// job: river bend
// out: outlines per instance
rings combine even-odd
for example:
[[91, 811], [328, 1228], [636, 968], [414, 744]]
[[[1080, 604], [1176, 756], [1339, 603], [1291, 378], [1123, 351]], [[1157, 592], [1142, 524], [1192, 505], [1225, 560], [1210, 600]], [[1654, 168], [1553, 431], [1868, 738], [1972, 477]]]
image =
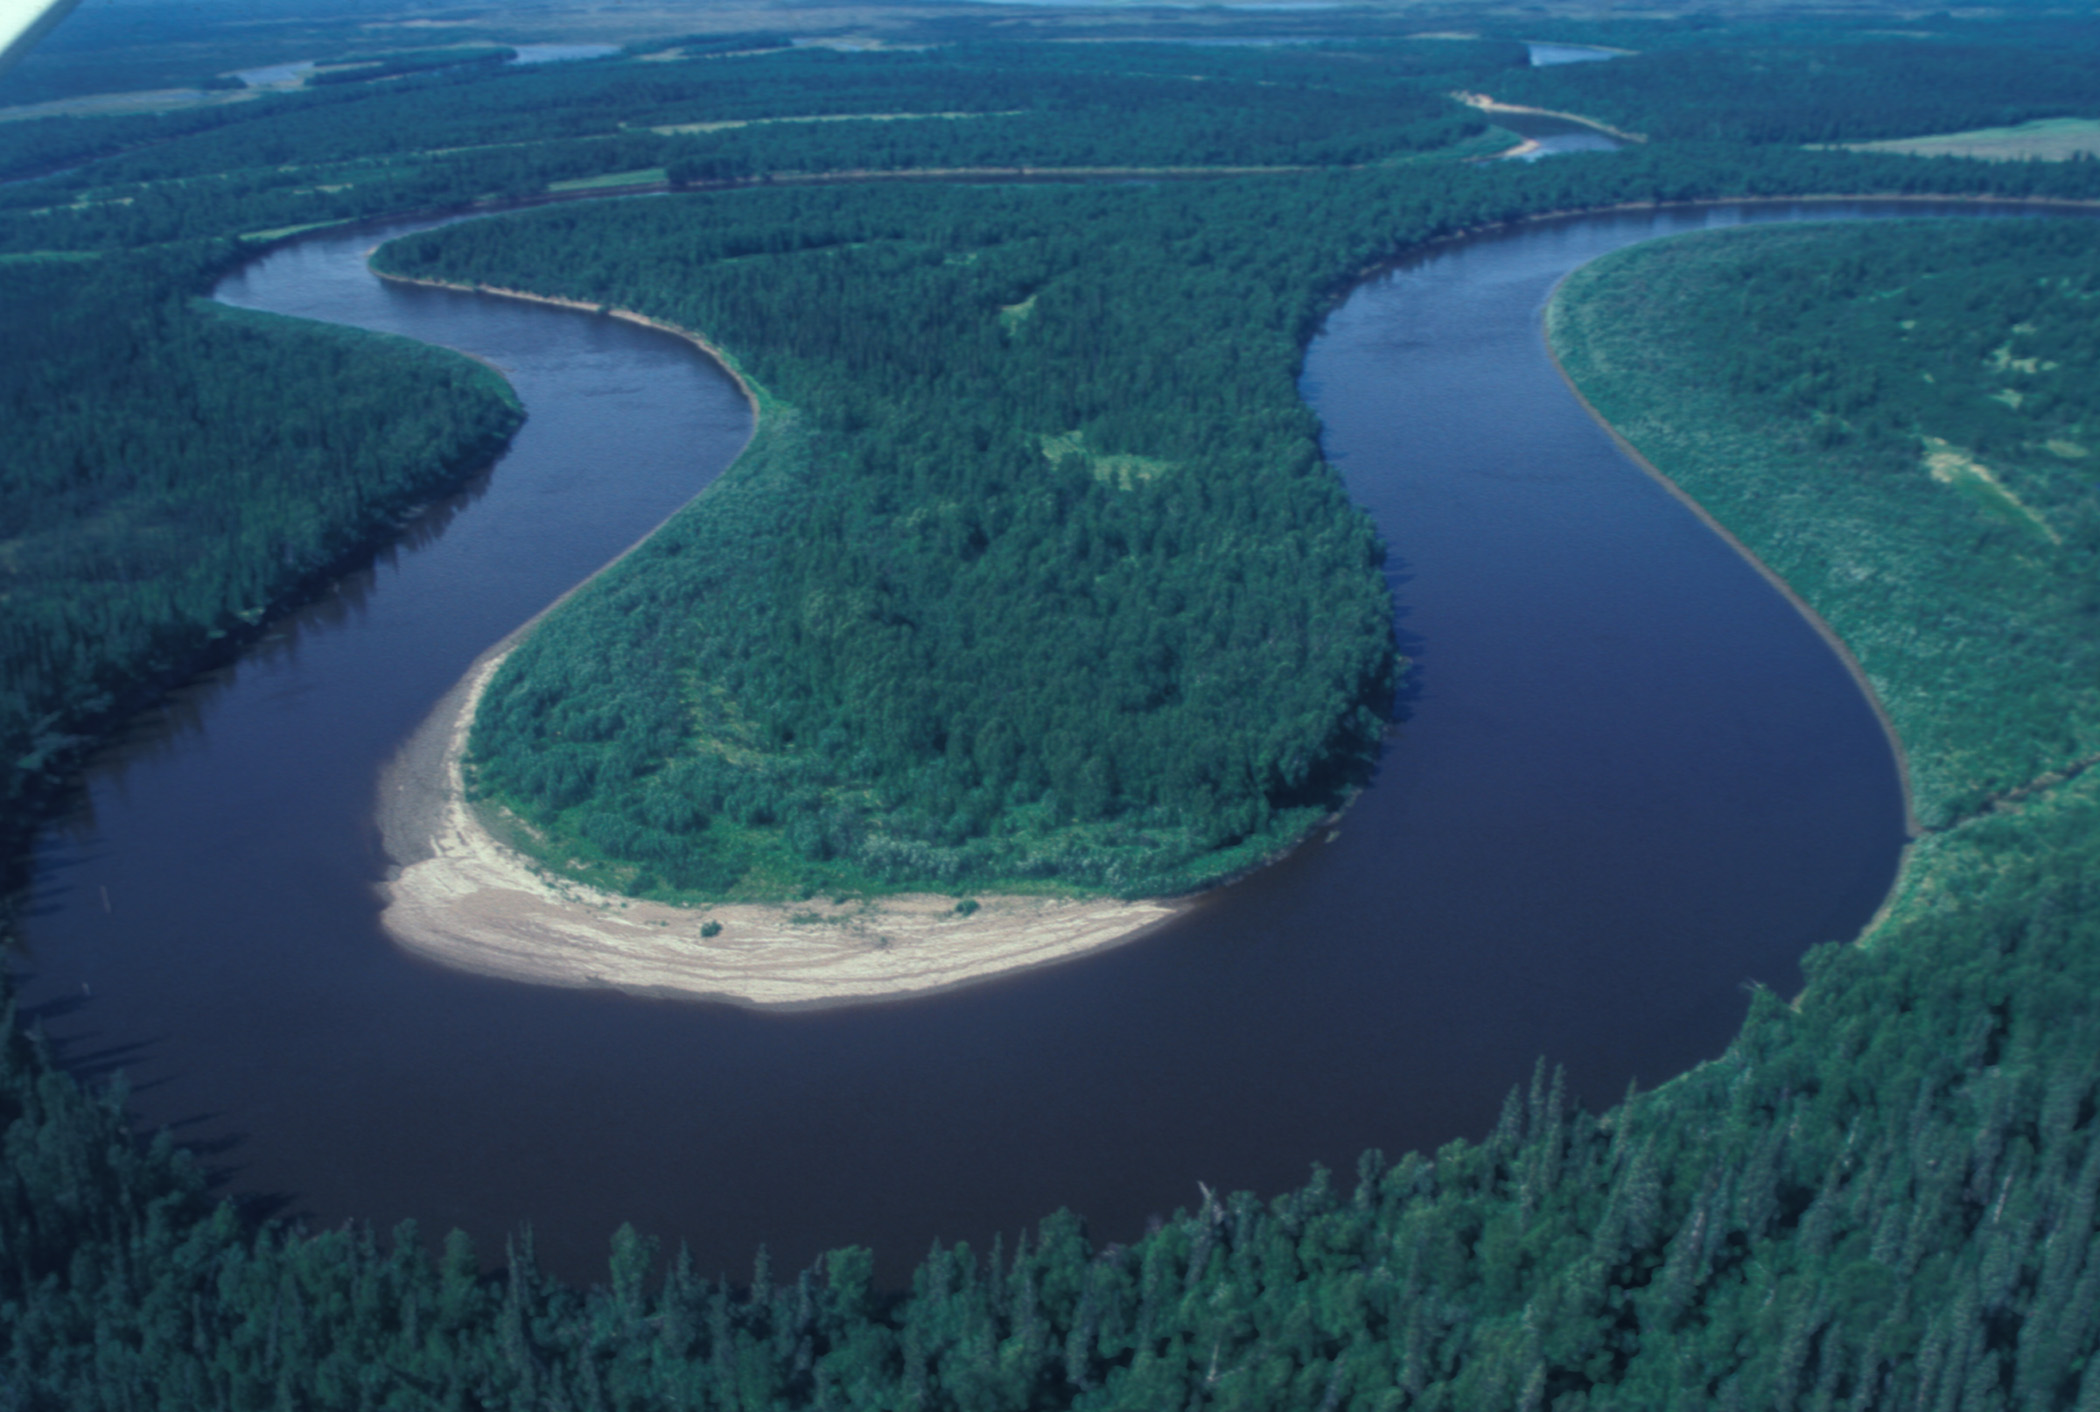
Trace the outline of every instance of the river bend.
[[80, 806], [39, 842], [24, 991], [75, 1064], [128, 1071], [143, 1118], [203, 1147], [236, 1189], [313, 1220], [463, 1226], [491, 1248], [530, 1221], [544, 1261], [571, 1277], [602, 1278], [606, 1234], [622, 1220], [690, 1246], [703, 1269], [741, 1271], [762, 1241], [785, 1269], [834, 1244], [871, 1243], [894, 1276], [937, 1238], [981, 1244], [1062, 1205], [1087, 1213], [1099, 1238], [1126, 1238], [1210, 1185], [1273, 1192], [1374, 1145], [1393, 1153], [1483, 1131], [1540, 1055], [1567, 1066], [1578, 1096], [1597, 1106], [1721, 1051], [1739, 1023], [1749, 983], [1791, 988], [1805, 947], [1856, 933], [1889, 885], [1903, 836], [1894, 760], [1867, 701], [1809, 625], [1747, 564], [1617, 451], [1557, 377], [1538, 336], [1542, 304], [1565, 271], [1625, 244], [1698, 226], [1879, 212], [1821, 204], [1611, 214], [1528, 226], [1429, 251], [1361, 284], [1309, 348], [1303, 382], [1333, 459], [1386, 535], [1414, 688], [1377, 780], [1332, 833], [1135, 945], [938, 998], [791, 1015], [513, 984], [440, 970], [395, 950], [378, 927], [374, 785], [387, 760], [476, 655], [699, 491], [741, 447], [750, 415], [728, 379], [681, 340], [599, 316], [373, 280], [361, 255], [391, 231], [323, 235], [276, 250], [225, 281], [227, 302], [403, 333], [485, 356], [513, 378], [531, 417], [500, 464], [232, 666], [186, 689], [93, 763]]

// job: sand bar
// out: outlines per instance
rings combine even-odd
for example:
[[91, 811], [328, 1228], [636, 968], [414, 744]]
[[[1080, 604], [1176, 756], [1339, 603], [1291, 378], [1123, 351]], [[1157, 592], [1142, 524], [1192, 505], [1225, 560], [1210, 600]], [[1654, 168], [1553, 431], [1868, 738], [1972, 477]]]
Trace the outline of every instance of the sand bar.
[[[549, 875], [490, 835], [465, 797], [460, 760], [477, 701], [508, 645], [487, 654], [428, 719], [383, 775], [380, 816], [386, 847], [399, 869], [384, 886], [383, 926], [398, 944], [416, 954], [451, 967], [520, 981], [726, 1001], [755, 1007], [815, 1007], [927, 994], [1061, 961], [1128, 940], [1178, 913], [1171, 903], [981, 895], [974, 915], [959, 915], [954, 895], [914, 894], [833, 903], [737, 904], [691, 909], [621, 897]], [[720, 934], [703, 938], [700, 928], [712, 920]]]
[[[757, 1007], [835, 1006], [931, 993], [1053, 963], [1133, 939], [1187, 906], [1156, 902], [978, 894], [974, 913], [961, 915], [953, 894], [909, 894], [831, 903], [827, 899], [777, 904], [743, 903], [691, 909], [613, 895], [549, 873], [493, 836], [466, 798], [461, 763], [479, 696], [526, 625], [477, 661], [392, 761], [382, 777], [378, 815], [393, 872], [383, 887], [382, 926], [404, 950], [455, 968], [519, 981], [724, 1001]], [[635, 314], [521, 291], [481, 287], [478, 292], [608, 314], [685, 338], [726, 367], [756, 411], [761, 401], [727, 356], [692, 331]], [[716, 936], [700, 935], [707, 923], [720, 924]], [[439, 283], [386, 275], [403, 283]]]
[[1505, 103], [1483, 93], [1459, 91], [1450, 95], [1465, 105], [1486, 113], [1520, 114], [1555, 118], [1585, 126], [1628, 143], [1647, 143], [1647, 135], [1622, 130], [1600, 120], [1571, 112]]

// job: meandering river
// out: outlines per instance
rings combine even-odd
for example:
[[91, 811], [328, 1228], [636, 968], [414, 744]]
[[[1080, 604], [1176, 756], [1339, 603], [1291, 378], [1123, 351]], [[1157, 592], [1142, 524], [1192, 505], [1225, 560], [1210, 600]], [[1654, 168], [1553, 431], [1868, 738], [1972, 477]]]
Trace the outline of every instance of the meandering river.
[[1561, 382], [1540, 344], [1539, 310], [1563, 273], [1609, 250], [1671, 232], [1750, 220], [1921, 213], [1922, 208], [1815, 204], [1613, 214], [1524, 227], [1429, 251], [1360, 285], [1309, 349], [1303, 381], [1333, 459], [1385, 533], [1414, 686], [1378, 779], [1334, 832], [1137, 944], [941, 997], [805, 1015], [508, 984], [433, 968], [394, 949], [377, 925], [374, 785], [388, 758], [477, 654], [703, 488], [743, 443], [749, 414], [727, 379], [683, 342], [607, 318], [448, 292], [383, 286], [363, 270], [362, 252], [394, 231], [323, 235], [274, 251], [220, 287], [227, 302], [403, 333], [485, 356], [513, 378], [531, 418], [496, 469], [231, 667], [185, 690], [93, 763], [80, 806], [40, 840], [24, 990], [74, 1064], [127, 1070], [143, 1118], [203, 1147], [233, 1189], [312, 1220], [462, 1226], [486, 1243], [530, 1221], [544, 1261], [571, 1276], [599, 1277], [607, 1233], [622, 1220], [690, 1247], [704, 1270], [743, 1271], [761, 1241], [786, 1269], [837, 1243], [871, 1243], [895, 1276], [937, 1239], [983, 1243], [1061, 1205], [1087, 1213], [1097, 1237], [1125, 1238], [1210, 1185], [1273, 1192], [1375, 1145], [1395, 1153], [1481, 1132], [1542, 1055], [1594, 1106], [1722, 1050], [1755, 982], [1790, 989], [1807, 946], [1857, 933], [1888, 887], [1902, 840], [1902, 797], [1888, 742], [1847, 671], [1777, 591], [1614, 448]]

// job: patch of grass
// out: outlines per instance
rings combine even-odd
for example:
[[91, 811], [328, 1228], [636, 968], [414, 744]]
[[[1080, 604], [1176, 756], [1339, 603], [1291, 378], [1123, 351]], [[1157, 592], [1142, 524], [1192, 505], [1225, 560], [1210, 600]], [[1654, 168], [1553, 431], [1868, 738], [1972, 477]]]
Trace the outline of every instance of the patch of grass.
[[630, 186], [657, 185], [668, 181], [665, 168], [656, 167], [552, 182], [545, 188], [550, 192], [573, 192], [608, 189]]
[[1924, 461], [1927, 471], [1936, 482], [1954, 487], [1972, 496], [1990, 512], [2034, 531], [2054, 544], [2062, 544], [2062, 538], [2042, 515], [2029, 506], [2004, 484], [1990, 468], [1962, 449], [1936, 437], [1927, 437]]
[[1848, 150], [1881, 152], [1920, 156], [1956, 156], [2005, 161], [2023, 160], [2062, 161], [2081, 156], [2100, 156], [2100, 118], [2053, 118], [2014, 125], [1919, 137], [1844, 144]]
[[1149, 482], [1176, 469], [1175, 463], [1162, 459], [1126, 454], [1096, 452], [1086, 446], [1083, 432], [1076, 430], [1054, 436], [1046, 436], [1041, 439], [1043, 454], [1053, 462], [1072, 455], [1083, 459], [1095, 480], [1127, 490], [1141, 483]]
[[1003, 306], [999, 313], [999, 321], [1002, 329], [1010, 335], [1016, 332], [1025, 325], [1035, 309], [1038, 295], [1032, 294], [1026, 299], [1014, 304]]
[[716, 132], [757, 126], [859, 122], [888, 122], [926, 120], [957, 120], [1021, 115], [1022, 109], [996, 112], [972, 112], [966, 111], [918, 113], [894, 112], [855, 114], [801, 115], [686, 123], [652, 126], [645, 130], [667, 136]]

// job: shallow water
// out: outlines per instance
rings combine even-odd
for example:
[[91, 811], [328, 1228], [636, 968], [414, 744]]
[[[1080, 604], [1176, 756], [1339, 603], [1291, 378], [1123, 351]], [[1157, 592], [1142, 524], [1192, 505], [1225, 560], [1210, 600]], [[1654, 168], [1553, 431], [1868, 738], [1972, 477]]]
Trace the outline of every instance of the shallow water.
[[1374, 1145], [1396, 1152], [1486, 1130], [1504, 1093], [1544, 1055], [1596, 1106], [1722, 1050], [1756, 981], [1790, 990], [1806, 946], [1857, 932], [1888, 886], [1901, 842], [1901, 798], [1887, 741], [1842, 665], [1775, 590], [1615, 448], [1562, 384], [1539, 343], [1538, 312], [1562, 273], [1619, 245], [1699, 225], [1870, 212], [1819, 205], [1613, 215], [1540, 225], [1432, 251], [1362, 284], [1308, 350], [1303, 390], [1324, 419], [1329, 453], [1385, 532], [1415, 690], [1378, 779], [1334, 832], [1139, 944], [938, 998], [791, 1016], [519, 985], [446, 972], [403, 955], [378, 930], [373, 787], [388, 757], [474, 656], [706, 484], [744, 440], [748, 415], [730, 383], [684, 343], [613, 319], [372, 281], [360, 256], [379, 236], [326, 236], [274, 252], [220, 289], [230, 302], [400, 331], [488, 356], [513, 378], [532, 417], [496, 470], [237, 664], [186, 691], [95, 762], [81, 808], [41, 839], [25, 987], [74, 1062], [127, 1069], [144, 1119], [208, 1147], [238, 1189], [315, 1220], [462, 1226], [486, 1243], [529, 1220], [550, 1266], [594, 1278], [618, 1221], [689, 1244], [703, 1269], [741, 1271], [762, 1241], [783, 1269], [847, 1241], [872, 1244], [894, 1277], [938, 1238], [981, 1244], [1063, 1204], [1118, 1239], [1211, 1186], [1272, 1192]]

